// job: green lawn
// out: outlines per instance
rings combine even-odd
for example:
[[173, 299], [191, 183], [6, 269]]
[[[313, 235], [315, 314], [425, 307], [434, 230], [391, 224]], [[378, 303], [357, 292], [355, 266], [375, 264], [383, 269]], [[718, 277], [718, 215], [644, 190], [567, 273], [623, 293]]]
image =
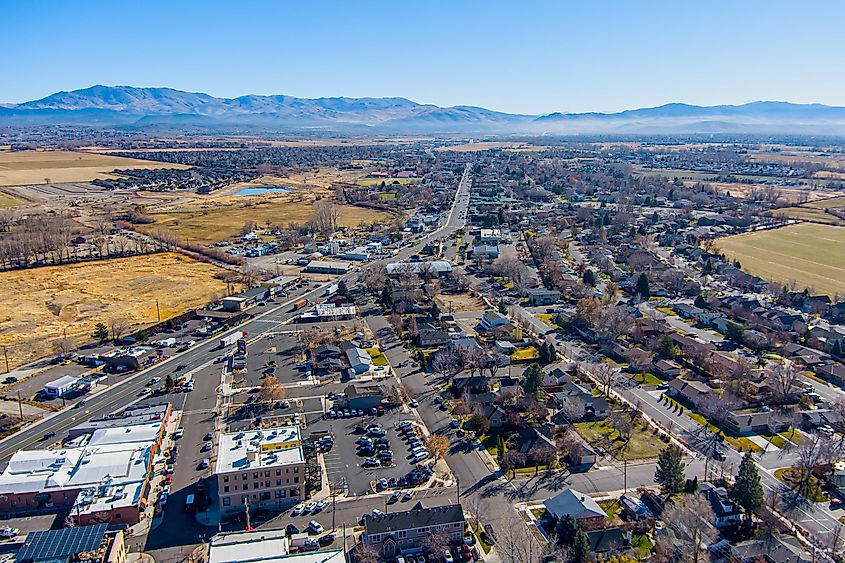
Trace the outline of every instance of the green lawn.
[[643, 422], [636, 423], [626, 448], [612, 424], [608, 419], [601, 421], [575, 423], [574, 428], [589, 444], [603, 448], [618, 459], [623, 459], [623, 454], [631, 461], [635, 460], [656, 458], [665, 445], [658, 436], [653, 434], [651, 428]]
[[536, 359], [539, 357], [539, 352], [537, 348], [533, 346], [530, 346], [522, 348], [517, 348], [511, 356], [512, 361], [528, 361]]
[[607, 500], [598, 501], [599, 506], [605, 511], [609, 520], [612, 519], [620, 513], [621, 507], [617, 499], [605, 499]]
[[654, 546], [653, 542], [648, 537], [646, 534], [632, 536], [631, 545], [637, 550], [640, 557], [645, 558], [649, 556]]
[[384, 366], [388, 365], [388, 361], [384, 354], [376, 347], [366, 349], [366, 350], [372, 359], [375, 366]]
[[629, 375], [630, 379], [631, 379], [643, 385], [652, 386], [656, 386], [666, 382], [649, 372], [645, 373], [641, 373]]

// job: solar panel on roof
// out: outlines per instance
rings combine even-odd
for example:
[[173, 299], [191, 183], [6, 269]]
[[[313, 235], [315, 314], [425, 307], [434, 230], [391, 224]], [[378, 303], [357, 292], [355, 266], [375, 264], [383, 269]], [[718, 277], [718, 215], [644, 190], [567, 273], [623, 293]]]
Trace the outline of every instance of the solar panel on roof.
[[41, 561], [55, 559], [65, 559], [72, 555], [97, 549], [101, 546], [108, 524], [98, 524], [94, 525], [72, 528], [66, 528], [58, 530], [38, 531], [29, 533], [25, 542], [17, 554], [17, 561], [21, 562], [34, 561]]

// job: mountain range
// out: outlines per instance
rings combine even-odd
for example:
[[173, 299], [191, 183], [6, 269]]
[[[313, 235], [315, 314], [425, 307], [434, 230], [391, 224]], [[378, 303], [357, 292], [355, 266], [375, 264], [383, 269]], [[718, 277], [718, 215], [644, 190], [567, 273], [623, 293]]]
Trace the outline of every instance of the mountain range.
[[41, 99], [18, 104], [0, 104], [0, 125], [76, 125], [100, 127], [278, 131], [316, 130], [385, 133], [580, 134], [712, 134], [719, 133], [845, 135], [845, 107], [781, 102], [756, 102], [740, 105], [699, 106], [677, 103], [612, 113], [552, 113], [545, 115], [510, 114], [471, 106], [442, 107], [417, 103], [402, 97], [376, 98], [300, 98], [283, 95], [246, 95], [231, 99], [167, 88], [146, 88], [98, 85], [89, 88], [53, 94]]

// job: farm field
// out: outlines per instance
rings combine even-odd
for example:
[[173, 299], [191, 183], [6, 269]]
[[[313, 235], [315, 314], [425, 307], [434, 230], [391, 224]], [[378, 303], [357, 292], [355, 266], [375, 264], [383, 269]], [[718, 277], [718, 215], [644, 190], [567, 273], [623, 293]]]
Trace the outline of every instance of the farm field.
[[776, 210], [776, 214], [782, 214], [792, 219], [796, 219], [806, 221], [810, 221], [832, 225], [845, 225], [845, 221], [831, 214], [825, 212], [824, 209], [807, 206], [792, 207], [780, 208]]
[[0, 152], [0, 186], [74, 182], [86, 182], [94, 179], [115, 177], [110, 172], [116, 168], [188, 168], [183, 165], [171, 164], [89, 153], [66, 151], [23, 151], [19, 152]]
[[801, 287], [811, 288], [816, 292], [832, 295], [845, 292], [845, 228], [825, 225], [802, 223], [781, 228], [727, 237], [717, 240], [717, 246], [730, 258], [741, 262], [743, 270], [763, 278], [785, 283], [794, 280]]
[[[183, 205], [166, 210], [149, 213], [157, 222], [143, 226], [143, 230], [153, 230], [164, 227], [187, 241], [207, 244], [217, 242], [237, 235], [247, 221], [254, 221], [260, 225], [275, 223], [286, 225], [290, 222], [307, 222], [313, 214], [314, 199], [305, 197], [283, 194], [279, 195], [226, 197], [216, 198], [213, 204], [199, 205]], [[340, 212], [338, 225], [352, 228], [378, 221], [385, 221], [391, 218], [389, 214], [369, 209], [346, 205], [338, 205]]]
[[95, 323], [116, 319], [126, 320], [133, 328], [156, 322], [156, 298], [163, 318], [171, 317], [226, 294], [226, 283], [214, 277], [221, 269], [212, 265], [196, 261], [175, 252], [0, 273], [0, 283], [5, 289], [0, 295], [0, 344], [8, 347], [10, 366], [14, 367], [51, 354], [53, 342], [67, 330], [68, 337], [77, 342], [87, 341]]

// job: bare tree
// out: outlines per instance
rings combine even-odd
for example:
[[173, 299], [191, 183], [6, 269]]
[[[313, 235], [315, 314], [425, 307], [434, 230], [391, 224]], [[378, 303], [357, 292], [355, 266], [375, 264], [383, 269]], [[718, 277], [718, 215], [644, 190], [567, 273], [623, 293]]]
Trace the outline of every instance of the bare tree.
[[129, 325], [127, 321], [123, 319], [114, 317], [109, 319], [109, 327], [113, 340], [118, 340], [125, 334], [129, 327]]
[[499, 521], [495, 527], [496, 541], [496, 549], [504, 561], [511, 563], [535, 563], [540, 556], [539, 549], [535, 547], [536, 542], [524, 522], [514, 514], [510, 514]]
[[259, 393], [262, 400], [267, 403], [271, 403], [282, 400], [286, 397], [286, 391], [276, 376], [270, 375], [266, 375], [263, 381]]
[[558, 412], [570, 425], [580, 420], [584, 417], [586, 411], [585, 402], [581, 397], [575, 396], [567, 396], [565, 400], [559, 407]]
[[618, 373], [615, 367], [605, 361], [591, 366], [588, 372], [597, 382], [603, 389], [603, 393], [605, 396], [609, 396], [612, 384], [617, 380]]
[[337, 224], [340, 214], [340, 210], [332, 203], [328, 201], [323, 201], [316, 204], [311, 218], [309, 224], [312, 230], [324, 236], [328, 236], [337, 230]]
[[782, 406], [790, 400], [795, 394], [798, 387], [799, 377], [797, 372], [792, 365], [780, 364], [776, 364], [771, 370], [768, 382], [774, 400], [778, 405]]
[[433, 434], [426, 439], [424, 443], [426, 450], [434, 461], [436, 462], [444, 457], [448, 453], [449, 447], [449, 441], [447, 437], [442, 435]]
[[72, 353], [75, 349], [73, 342], [70, 338], [63, 337], [54, 341], [52, 345], [54, 350], [56, 354], [63, 357], [67, 356]]
[[433, 555], [438, 557], [448, 550], [449, 542], [448, 536], [441, 530], [435, 530], [426, 534], [422, 544], [423, 550], [426, 554]]
[[680, 496], [666, 507], [662, 515], [662, 519], [666, 525], [664, 533], [658, 536], [657, 540], [663, 549], [669, 544], [674, 546], [677, 561], [684, 563], [698, 563], [708, 560], [706, 553], [707, 546], [719, 535], [712, 524], [714, 517], [710, 502], [700, 493]]

